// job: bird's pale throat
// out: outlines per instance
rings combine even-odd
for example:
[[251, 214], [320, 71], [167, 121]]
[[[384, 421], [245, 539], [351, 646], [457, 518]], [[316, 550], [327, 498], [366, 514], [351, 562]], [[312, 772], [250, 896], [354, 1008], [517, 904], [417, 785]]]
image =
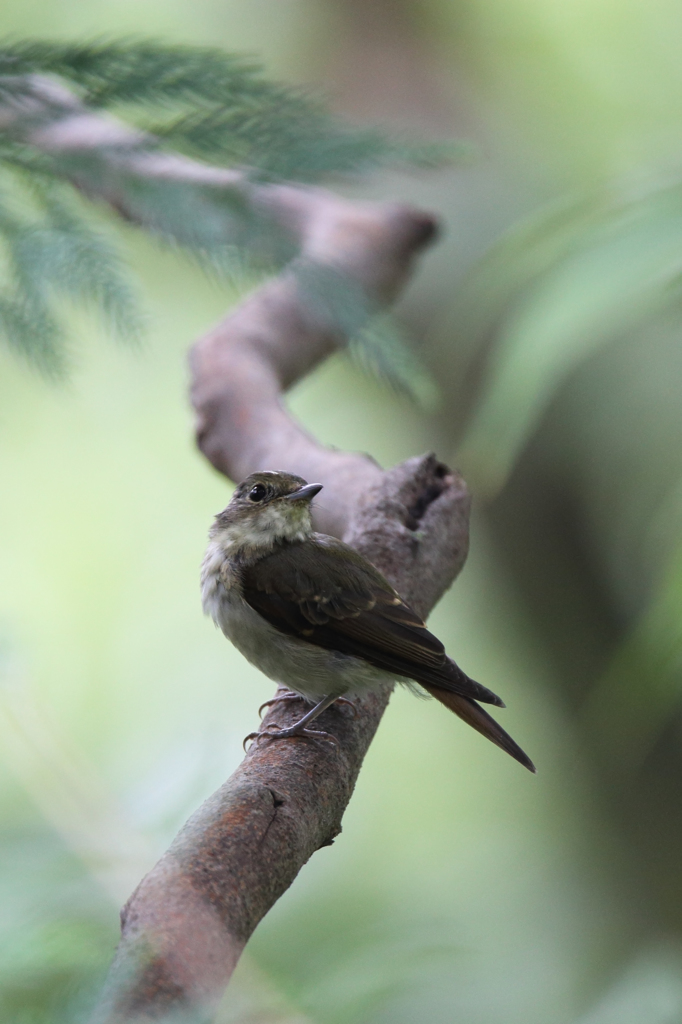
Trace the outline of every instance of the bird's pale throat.
[[226, 523], [219, 520], [214, 524], [212, 536], [228, 555], [244, 550], [254, 550], [265, 551], [272, 548], [280, 541], [303, 541], [312, 534], [312, 524], [309, 504], [305, 502], [297, 503], [274, 502], [254, 510], [249, 515], [240, 517], [233, 522]]

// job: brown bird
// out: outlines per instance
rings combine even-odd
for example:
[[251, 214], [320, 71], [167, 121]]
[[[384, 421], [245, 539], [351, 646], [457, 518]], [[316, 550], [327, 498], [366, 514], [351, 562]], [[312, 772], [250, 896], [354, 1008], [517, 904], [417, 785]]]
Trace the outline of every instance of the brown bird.
[[416, 682], [439, 701], [533, 772], [533, 762], [477, 701], [504, 707], [503, 702], [490, 690], [468, 677], [446, 653], [443, 645], [375, 567], [359, 553], [333, 537], [312, 531], [311, 502], [322, 487], [285, 472], [264, 471], [253, 474], [237, 487], [227, 508], [215, 517], [201, 575], [203, 608], [246, 658], [269, 677], [292, 691], [267, 703], [302, 697], [315, 706], [289, 729], [265, 729], [246, 738], [286, 739], [297, 736], [328, 738], [328, 734], [307, 727], [333, 702], [361, 693], [387, 681]]

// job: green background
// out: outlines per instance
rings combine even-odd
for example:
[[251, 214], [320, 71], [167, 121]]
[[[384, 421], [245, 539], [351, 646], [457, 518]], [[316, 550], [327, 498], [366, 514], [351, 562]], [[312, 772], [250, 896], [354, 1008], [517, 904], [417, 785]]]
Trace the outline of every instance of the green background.
[[[660, 190], [676, 185], [680, 152], [682, 13], [673, 2], [481, 2], [366, 5], [278, 0], [131, 2], [5, 0], [0, 16], [2, 34], [76, 39], [135, 33], [256, 53], [272, 76], [324, 85], [337, 109], [436, 137], [468, 136], [477, 149], [468, 165], [412, 177], [395, 173], [340, 187], [351, 194], [410, 199], [440, 211], [449, 228], [401, 306], [401, 313], [442, 390], [441, 409], [429, 415], [337, 356], [290, 394], [290, 408], [323, 443], [370, 451], [384, 466], [429, 449], [466, 467], [476, 496], [470, 561], [430, 622], [465, 670], [504, 695], [504, 723], [539, 765], [535, 779], [434, 703], [396, 692], [364, 767], [340, 837], [316, 856], [258, 929], [221, 1010], [221, 1021], [513, 1024], [655, 1024], [682, 1020], [679, 752], [681, 419], [676, 235], [666, 251], [666, 275], [632, 260], [658, 248], [672, 216], [656, 207]], [[192, 264], [119, 226], [119, 239], [141, 281], [149, 327], [139, 348], [116, 346], [85, 316], [70, 315], [74, 367], [67, 384], [48, 383], [0, 348], [0, 816], [0, 980], [3, 1021], [73, 1021], [86, 1015], [117, 940], [117, 909], [192, 810], [238, 765], [242, 741], [273, 686], [242, 659], [200, 613], [197, 573], [211, 517], [229, 501], [230, 488], [195, 451], [187, 397], [186, 349], [239, 299], [234, 289], [207, 281]], [[551, 203], [565, 203], [573, 248], [564, 263], [513, 234], [500, 258], [470, 269], [507, 228]], [[673, 299], [627, 304], [648, 272]], [[597, 221], [582, 221], [573, 203], [597, 204]], [[385, 69], [404, 66], [407, 100]]]

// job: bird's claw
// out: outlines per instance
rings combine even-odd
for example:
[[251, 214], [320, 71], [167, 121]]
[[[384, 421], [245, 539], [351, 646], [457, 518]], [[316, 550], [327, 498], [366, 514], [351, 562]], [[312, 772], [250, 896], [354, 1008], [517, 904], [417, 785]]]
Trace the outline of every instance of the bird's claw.
[[339, 740], [331, 734], [320, 730], [315, 730], [303, 728], [297, 730], [295, 726], [289, 729], [283, 729], [273, 726], [268, 729], [248, 734], [244, 739], [243, 745], [246, 750], [246, 742], [251, 741], [256, 742], [261, 739], [287, 739], [300, 737], [306, 739], [320, 739], [328, 741], [335, 745], [339, 746]]
[[259, 717], [262, 718], [263, 709], [269, 707], [273, 706], [281, 702], [288, 702], [294, 700], [300, 700], [305, 702], [305, 698], [298, 694], [292, 691], [285, 691], [260, 705], [258, 711]]
[[[262, 713], [264, 708], [275, 706], [276, 704], [290, 701], [299, 700], [305, 703], [311, 703], [305, 697], [293, 691], [284, 691], [283, 693], [268, 700], [261, 705], [258, 710], [259, 717], [262, 719]], [[347, 698], [341, 696], [336, 698], [334, 703], [346, 706], [351, 710], [353, 718], [357, 716], [357, 707], [354, 702]]]
[[337, 697], [334, 703], [339, 704], [346, 706], [350, 709], [352, 713], [352, 717], [356, 717], [357, 713], [357, 707], [354, 702], [347, 698], [343, 697]]
[[243, 748], [246, 753], [247, 748], [246, 745], [249, 741], [254, 741], [260, 734], [257, 732], [252, 732], [243, 738]]
[[[349, 707], [354, 717], [357, 713], [357, 709], [353, 702], [342, 696], [335, 698], [325, 698], [298, 722], [287, 728], [283, 728], [275, 724], [266, 729], [250, 733], [245, 737], [243, 742], [244, 750], [249, 741], [256, 742], [262, 739], [274, 740], [300, 737], [316, 740], [320, 739], [328, 741], [335, 745], [339, 745], [339, 740], [331, 734], [321, 730], [310, 729], [305, 727], [305, 722], [314, 720], [325, 708], [334, 704], [341, 704]], [[274, 706], [280, 703], [301, 700], [305, 703], [310, 703], [306, 698], [296, 692], [287, 690], [282, 687], [276, 696], [260, 705], [259, 712], [260, 717], [265, 708]]]

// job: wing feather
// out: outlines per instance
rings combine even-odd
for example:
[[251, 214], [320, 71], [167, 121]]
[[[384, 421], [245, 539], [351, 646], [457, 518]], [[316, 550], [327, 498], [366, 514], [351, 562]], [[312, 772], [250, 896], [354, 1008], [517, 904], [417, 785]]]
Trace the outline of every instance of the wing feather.
[[341, 542], [325, 536], [315, 535], [312, 539], [296, 544], [286, 544], [242, 570], [242, 590], [245, 600], [275, 628], [318, 646], [363, 658], [371, 664], [390, 673], [484, 701], [501, 704], [499, 698], [467, 676], [447, 656], [442, 643], [427, 628], [425, 624], [376, 569], [358, 553]]

